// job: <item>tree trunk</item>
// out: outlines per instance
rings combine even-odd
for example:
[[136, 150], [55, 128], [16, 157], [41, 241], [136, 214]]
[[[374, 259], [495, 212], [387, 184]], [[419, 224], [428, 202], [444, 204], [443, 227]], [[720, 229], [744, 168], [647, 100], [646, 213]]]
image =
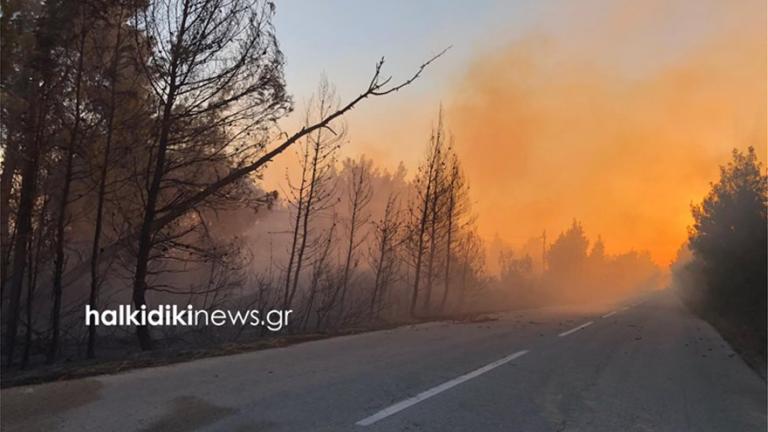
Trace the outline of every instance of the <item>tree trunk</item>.
[[[410, 309], [410, 316], [415, 318], [415, 314], [419, 291], [419, 287], [421, 278], [421, 271], [424, 248], [424, 236], [426, 229], [426, 225], [428, 210], [428, 197], [430, 193], [431, 181], [429, 180], [425, 197], [422, 206], [421, 217], [419, 223], [418, 231], [417, 254], [415, 267], [414, 284], [412, 294]], [[429, 178], [431, 179], [431, 172]]]
[[421, 202], [421, 211], [418, 229], [417, 255], [416, 259], [414, 284], [411, 301], [410, 312], [411, 317], [415, 316], [421, 278], [421, 272], [423, 263], [424, 247], [424, 238], [427, 228], [431, 196], [436, 193], [436, 185], [433, 177], [437, 178], [435, 172], [438, 168], [441, 140], [440, 131], [442, 123], [438, 123], [437, 133], [433, 133], [432, 140], [432, 153], [429, 159], [426, 179], [427, 183], [425, 193]]
[[289, 310], [298, 287], [298, 285], [309, 234], [309, 221], [317, 185], [317, 176], [320, 153], [321, 134], [321, 130], [318, 130], [316, 140], [313, 147], [314, 152], [312, 162], [312, 169], [310, 177], [309, 189], [307, 193], [307, 198], [305, 206], [302, 227], [301, 242], [297, 253], [296, 266], [291, 289], [284, 307], [285, 310]]
[[[427, 269], [427, 283], [425, 287], [425, 294], [423, 308], [426, 313], [430, 312], [432, 289], [433, 289], [434, 269], [434, 259], [436, 254], [437, 232], [437, 227], [439, 216], [439, 212], [438, 205], [441, 191], [438, 191], [440, 179], [440, 150], [438, 146], [435, 165], [432, 192], [431, 205], [430, 236], [429, 255]], [[437, 140], [439, 146], [440, 141], [440, 135], [438, 132]]]
[[[135, 309], [138, 309], [146, 305], [146, 292], [147, 286], [146, 279], [148, 271], [149, 258], [153, 245], [154, 224], [156, 213], [156, 208], [162, 179], [165, 168], [166, 154], [170, 129], [170, 119], [172, 107], [171, 103], [166, 102], [158, 147], [158, 153], [145, 206], [144, 216], [141, 227], [138, 242], [136, 269], [134, 274], [133, 291], [132, 297]], [[152, 350], [152, 342], [149, 328], [145, 325], [140, 325], [135, 328], [141, 350]], [[175, 91], [175, 87], [171, 87], [170, 96]]]
[[333, 238], [333, 234], [335, 226], [335, 220], [329, 232], [327, 240], [321, 256], [317, 261], [315, 265], [315, 270], [313, 275], [312, 282], [310, 289], [310, 296], [307, 302], [307, 309], [302, 324], [302, 328], [305, 332], [308, 326], [309, 320], [313, 309], [319, 283], [326, 260], [331, 248]]
[[444, 290], [441, 302], [440, 311], [444, 312], [449, 293], [450, 283], [451, 252], [452, 246], [452, 235], [454, 219], [454, 213], [456, 196], [456, 192], [454, 189], [456, 186], [456, 180], [457, 174], [455, 166], [452, 170], [450, 186], [448, 191], [449, 197], [449, 203], [447, 215], [448, 219], [446, 246], [446, 261], [444, 277]]
[[[89, 303], [91, 310], [97, 310], [98, 306], [100, 283], [98, 274], [100, 254], [100, 245], [103, 222], [103, 211], [105, 199], [107, 178], [114, 128], [114, 120], [116, 109], [116, 96], [120, 46], [121, 48], [122, 10], [118, 16], [115, 44], [110, 72], [111, 78], [110, 98], [104, 152], [100, 174], [97, 199], [97, 205], [94, 230], [94, 235], [92, 243], [90, 268], [91, 280]], [[97, 334], [95, 324], [88, 327], [87, 358], [94, 358]]]
[[351, 264], [354, 248], [355, 231], [357, 220], [357, 216], [358, 210], [357, 203], [353, 204], [353, 209], [350, 224], [349, 240], [341, 284], [341, 295], [339, 301], [339, 320], [343, 320], [345, 301], [347, 290]]
[[[306, 166], [302, 166], [302, 173], [297, 204], [297, 210], [292, 237], [291, 252], [289, 257], [288, 266], [286, 270], [286, 280], [284, 292], [283, 306], [284, 310], [288, 310], [290, 306], [291, 294], [291, 281], [297, 249], [301, 222], [302, 217], [305, 210], [304, 196], [304, 192], [306, 185]], [[308, 148], [306, 148], [305, 153], [304, 160], [308, 160]]]
[[0, 280], [0, 299], [4, 299], [6, 283], [9, 277], [8, 272], [12, 248], [11, 243], [10, 220], [10, 208], [12, 185], [17, 166], [17, 159], [18, 145], [15, 145], [15, 141], [6, 139], [6, 146], [3, 156], [3, 167], [0, 176]]
[[65, 173], [62, 192], [60, 198], [55, 245], [56, 250], [53, 279], [53, 294], [54, 298], [51, 316], [51, 337], [47, 359], [47, 363], [52, 363], [57, 356], [60, 330], [60, 320], [62, 296], [62, 281], [65, 256], [64, 249], [67, 208], [72, 179], [73, 163], [76, 143], [79, 137], [81, 101], [81, 89], [86, 33], [81, 13], [81, 21], [80, 38], [78, 50], [78, 68], [76, 73], [75, 92], [75, 106], [74, 121], [67, 149]]
[[383, 232], [381, 246], [379, 252], [379, 256], [377, 261], [375, 279], [374, 288], [371, 299], [369, 314], [372, 318], [379, 316], [375, 308], [380, 289], [381, 280], [383, 271], [384, 262], [386, 250], [386, 239], [387, 234]]
[[[147, 277], [150, 253], [153, 247], [154, 234], [163, 227], [156, 222], [158, 200], [162, 181], [166, 168], [166, 160], [176, 94], [177, 90], [177, 76], [180, 59], [182, 55], [182, 43], [184, 39], [189, 15], [189, 4], [185, 2], [181, 21], [175, 41], [171, 50], [171, 62], [168, 77], [168, 91], [163, 107], [155, 164], [144, 208], [144, 216], [138, 238], [137, 259], [133, 285], [132, 296], [134, 307], [138, 309], [146, 305]], [[151, 350], [153, 345], [148, 325], [140, 325], [135, 328], [141, 350]]]
[[31, 219], [36, 191], [38, 159], [39, 159], [38, 146], [39, 137], [35, 137], [34, 141], [27, 153], [22, 173], [22, 179], [16, 224], [17, 223], [13, 256], [13, 262], [8, 284], [9, 297], [6, 314], [6, 334], [4, 347], [7, 364], [11, 366], [14, 357], [18, 327], [21, 295], [28, 255], [28, 244], [32, 229]]
[[[22, 368], [26, 367], [28, 363], [31, 349], [31, 343], [33, 328], [33, 312], [34, 294], [36, 290], [39, 263], [43, 240], [45, 221], [48, 201], [46, 198], [40, 210], [37, 227], [37, 234], [34, 240], [34, 253], [32, 244], [30, 244], [28, 255], [30, 256], [26, 305], [26, 313], [27, 323], [25, 335], [25, 345], [22, 360]], [[35, 237], [34, 232], [30, 239]]]

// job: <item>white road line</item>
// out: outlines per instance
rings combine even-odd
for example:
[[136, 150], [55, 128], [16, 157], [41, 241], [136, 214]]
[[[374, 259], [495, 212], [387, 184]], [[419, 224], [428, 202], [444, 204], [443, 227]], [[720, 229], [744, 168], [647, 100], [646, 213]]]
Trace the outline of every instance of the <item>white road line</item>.
[[403, 400], [380, 411], [362, 420], [355, 423], [359, 426], [368, 426], [414, 405], [429, 398], [467, 381], [518, 358], [528, 353], [528, 350], [523, 350], [514, 353], [480, 368], [446, 382], [416, 395], [416, 396]]
[[616, 314], [617, 312], [618, 311], [614, 311], [610, 312], [602, 316], [602, 318], [608, 318]]
[[591, 321], [559, 334], [558, 336], [560, 337], [564, 337], [569, 335], [575, 332], [587, 327], [594, 323]]

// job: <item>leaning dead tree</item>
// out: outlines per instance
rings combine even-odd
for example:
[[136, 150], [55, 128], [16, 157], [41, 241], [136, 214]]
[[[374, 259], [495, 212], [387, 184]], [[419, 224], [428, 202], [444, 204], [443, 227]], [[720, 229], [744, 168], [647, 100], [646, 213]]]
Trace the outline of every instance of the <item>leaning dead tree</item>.
[[[157, 45], [152, 47], [152, 57], [146, 62], [158, 103], [156, 135], [151, 138], [151, 158], [142, 221], [136, 232], [136, 264], [133, 280], [133, 302], [136, 308], [146, 304], [147, 280], [150, 258], [157, 236], [162, 230], [251, 174], [256, 172], [289, 147], [309, 134], [331, 129], [330, 124], [367, 98], [391, 94], [412, 83], [441, 53], [421, 65], [413, 76], [398, 84], [391, 84], [391, 77], [381, 77], [382, 60], [377, 63], [373, 76], [366, 90], [344, 106], [324, 116], [314, 124], [305, 126], [276, 147], [264, 153], [272, 125], [290, 109], [290, 100], [286, 94], [282, 77], [282, 55], [279, 50], [271, 23], [273, 8], [272, 3], [214, 0], [177, 0], [168, 5], [153, 4], [144, 12], [137, 15], [137, 27], [144, 29]], [[163, 197], [163, 184], [173, 166], [175, 150], [211, 127], [223, 132], [222, 144], [205, 150], [205, 156], [226, 158], [230, 167], [227, 171], [217, 173], [205, 182], [195, 181], [180, 194]], [[151, 349], [152, 343], [147, 326], [137, 326], [137, 335], [142, 349]]]
[[[146, 174], [146, 190], [142, 199], [141, 222], [137, 228], [136, 263], [133, 279], [133, 304], [138, 308], [146, 304], [147, 280], [151, 255], [161, 235], [175, 236], [162, 230], [182, 215], [203, 205], [224, 187], [233, 185], [237, 179], [191, 202], [195, 194], [223, 176], [227, 166], [246, 163], [263, 148], [264, 133], [292, 107], [282, 77], [283, 54], [278, 49], [271, 22], [272, 4], [262, 2], [214, 0], [169, 0], [165, 2], [154, 2], [136, 15], [136, 27], [144, 31], [153, 45], [146, 49], [152, 54], [143, 61], [158, 105], [156, 125], [148, 139], [149, 151]], [[137, 335], [142, 349], [150, 349], [152, 345], [147, 326], [137, 326]], [[207, 170], [215, 170], [206, 179], [187, 177], [195, 165]], [[218, 131], [218, 135], [201, 142], [200, 135]], [[256, 135], [253, 139], [242, 139], [252, 133]]]
[[[81, 321], [69, 319], [86, 303], [96, 310], [128, 293], [136, 307], [175, 296], [198, 296], [206, 306], [222, 300], [219, 288], [232, 285], [219, 276], [237, 260], [230, 254], [236, 241], [216, 232], [218, 212], [269, 205], [277, 196], [260, 190], [255, 180], [270, 161], [286, 150], [319, 136], [340, 139], [339, 119], [364, 100], [393, 93], [413, 83], [441, 53], [421, 65], [401, 83], [383, 75], [383, 59], [377, 63], [370, 81], [361, 93], [347, 103], [331, 105], [293, 134], [282, 133], [276, 123], [294, 108], [284, 88], [283, 61], [272, 24], [274, 4], [266, 0], [104, 0], [96, 3], [58, 2], [10, 2], [2, 15], [2, 125], [2, 173], [0, 180], [0, 295], [3, 305], [4, 354], [9, 365], [19, 353], [17, 337], [24, 330], [24, 362], [46, 344], [49, 359], [72, 348], [65, 343], [87, 336], [86, 355], [95, 356], [96, 327], [81, 333]], [[297, 284], [315, 273], [323, 279], [313, 287], [315, 310], [341, 279], [331, 242], [338, 239], [323, 225], [311, 231], [312, 212], [317, 212], [318, 199], [306, 189], [301, 196], [303, 211], [297, 212], [297, 243], [305, 242], [303, 256], [292, 266], [288, 294], [306, 300], [306, 293]], [[135, 329], [142, 349], [152, 348], [152, 340], [146, 327]], [[216, 283], [202, 284], [207, 267]], [[278, 304], [284, 292], [275, 292], [268, 304]], [[130, 283], [130, 290], [118, 290], [121, 279]], [[356, 257], [353, 252], [347, 265], [351, 274]], [[308, 171], [305, 185], [312, 186]]]
[[[242, 167], [232, 169], [229, 173], [218, 180], [209, 184], [200, 191], [179, 202], [153, 219], [146, 229], [150, 232], [156, 231], [162, 228], [181, 217], [214, 194], [262, 168], [273, 159], [305, 136], [318, 130], [327, 128], [332, 121], [342, 116], [351, 110], [361, 102], [371, 97], [384, 96], [396, 92], [415, 81], [428, 66], [440, 56], [442, 52], [420, 66], [414, 75], [399, 84], [390, 86], [391, 77], [383, 78], [381, 74], [381, 69], [384, 63], [383, 59], [377, 63], [374, 74], [366, 90], [357, 97], [336, 111], [314, 124], [303, 128], [253, 162]], [[141, 294], [138, 298], [143, 304], [143, 282], [139, 289]], [[146, 344], [148, 339], [144, 339], [143, 347], [148, 349], [151, 345]], [[147, 275], [145, 270], [138, 275]], [[148, 331], [144, 337], [148, 337]]]
[[[254, 161], [231, 168], [228, 173], [215, 181], [211, 182], [187, 198], [178, 201], [173, 207], [166, 210], [157, 215], [150, 227], [154, 231], [159, 230], [186, 214], [193, 208], [221, 190], [261, 170], [276, 157], [295, 144], [307, 135], [319, 129], [327, 129], [333, 121], [343, 116], [364, 101], [370, 98], [385, 96], [399, 91], [415, 82], [431, 64], [443, 55], [448, 49], [448, 47], [419, 66], [412, 76], [398, 83], [393, 83], [391, 76], [386, 77], [382, 75], [382, 69], [384, 65], [384, 58], [376, 63], [373, 75], [367, 87], [359, 95], [337, 110], [313, 124], [305, 126], [270, 149], [266, 151]], [[139, 237], [139, 232], [135, 231], [126, 236], [121, 237], [103, 248], [102, 255], [105, 259], [115, 254], [121, 247], [126, 242]], [[82, 265], [74, 268], [67, 275], [67, 282], [77, 279], [87, 270], [86, 266]]]
[[[282, 74], [283, 59], [272, 26], [273, 7], [270, 2], [237, 0], [158, 0], [136, 11], [133, 18], [135, 53], [134, 63], [142, 70], [155, 107], [153, 115], [136, 135], [137, 150], [131, 155], [132, 189], [125, 197], [113, 197], [131, 217], [121, 227], [122, 234], [100, 244], [95, 255], [98, 262], [110, 262], [118, 251], [129, 250], [135, 263], [132, 272], [132, 302], [137, 307], [147, 304], [147, 294], [152, 288], [153, 263], [172, 258], [173, 250], [188, 249], [187, 235], [196, 235], [200, 213], [233, 199], [233, 192], [247, 186], [251, 175], [256, 174], [278, 155], [314, 132], [335, 133], [332, 124], [365, 100], [394, 93], [413, 83], [442, 52], [420, 65], [410, 77], [398, 83], [383, 74], [384, 59], [379, 61], [367, 86], [358, 96], [288, 136], [275, 136], [275, 123], [292, 109], [291, 99], [286, 95]], [[24, 141], [20, 146], [30, 157], [22, 159], [19, 210], [14, 218], [16, 239], [9, 265], [9, 290], [14, 307], [7, 310], [18, 310], [24, 269], [26, 265], [31, 211], [35, 201], [35, 176], [41, 138]], [[92, 272], [91, 260], [87, 258], [63, 275], [62, 287]], [[141, 326], [136, 329], [140, 345], [144, 350], [153, 347], [149, 329]], [[18, 314], [13, 313], [7, 317], [7, 340], [16, 335]], [[42, 109], [37, 119], [45, 118]]]

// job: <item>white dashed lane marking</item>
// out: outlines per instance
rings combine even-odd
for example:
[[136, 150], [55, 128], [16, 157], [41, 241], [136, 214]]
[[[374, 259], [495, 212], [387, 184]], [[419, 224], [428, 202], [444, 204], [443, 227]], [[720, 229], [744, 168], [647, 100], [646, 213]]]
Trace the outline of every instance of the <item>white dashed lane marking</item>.
[[[434, 387], [409, 398], [403, 400], [383, 409], [355, 423], [359, 426], [369, 426], [377, 422], [395, 414], [443, 392], [481, 375], [518, 358], [528, 353], [528, 350], [522, 350], [509, 355], [482, 367]], [[593, 324], [592, 320], [559, 334], [558, 337], [564, 337], [583, 329]], [[628, 310], [631, 307], [643, 303], [639, 302], [632, 305], [621, 308], [602, 315], [602, 318], [608, 318], [620, 312]]]
[[559, 334], [558, 336], [560, 337], [564, 337], [569, 335], [593, 324], [593, 323], [594, 322], [590, 321], [574, 328]]
[[436, 395], [449, 389], [481, 375], [500, 366], [512, 361], [528, 353], [526, 349], [509, 355], [496, 361], [475, 370], [446, 382], [388, 407], [356, 423], [359, 426], [368, 426]]

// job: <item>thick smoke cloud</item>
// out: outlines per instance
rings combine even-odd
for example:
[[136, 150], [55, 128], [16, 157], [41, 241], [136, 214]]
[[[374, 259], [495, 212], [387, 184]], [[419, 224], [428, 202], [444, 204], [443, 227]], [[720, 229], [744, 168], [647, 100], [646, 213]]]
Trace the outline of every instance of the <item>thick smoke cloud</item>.
[[704, 193], [733, 147], [756, 146], [763, 161], [766, 155], [766, 64], [765, 3], [759, 1], [737, 2], [674, 1], [670, 2], [642, 2], [635, 6], [614, 6], [607, 2], [580, 3], [560, 25], [514, 42], [497, 51], [479, 56], [459, 82], [448, 103], [448, 117], [473, 188], [482, 233], [490, 239], [496, 233], [511, 244], [519, 244], [546, 229], [555, 235], [575, 216], [608, 240], [609, 253], [630, 249], [648, 249], [659, 264], [668, 264], [686, 237], [686, 226], [691, 224], [689, 204]]

